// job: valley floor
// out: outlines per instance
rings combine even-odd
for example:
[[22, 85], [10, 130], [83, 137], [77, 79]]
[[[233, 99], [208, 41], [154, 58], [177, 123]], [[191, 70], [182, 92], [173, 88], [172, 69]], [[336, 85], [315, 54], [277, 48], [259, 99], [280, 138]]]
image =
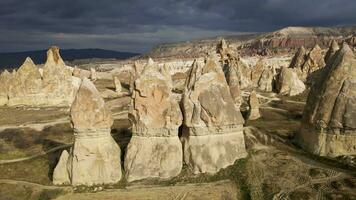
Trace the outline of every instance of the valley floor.
[[[303, 109], [305, 104], [306, 94], [291, 98], [282, 97], [271, 93], [258, 92], [261, 105], [262, 118], [252, 121], [247, 121], [244, 129], [247, 148], [249, 152], [249, 157], [237, 161], [232, 165], [214, 175], [203, 174], [195, 176], [185, 165], [179, 176], [168, 180], [147, 180], [130, 183], [122, 181], [115, 185], [85, 188], [81, 187], [65, 187], [53, 186], [51, 181], [53, 170], [63, 149], [68, 149], [73, 139], [73, 135], [68, 113], [65, 109], [42, 109], [0, 108], [0, 199], [84, 199], [212, 199], [356, 199], [356, 168], [336, 161], [311, 155], [305, 152], [293, 143], [293, 137], [298, 131]], [[131, 136], [129, 129], [130, 124], [127, 119], [128, 101], [127, 97], [109, 100], [108, 104], [117, 105], [119, 101], [121, 106], [111, 107], [115, 118], [112, 134], [114, 138], [120, 145], [123, 154]], [[243, 115], [247, 109], [247, 105], [242, 105]], [[248, 91], [244, 91], [244, 98], [248, 97]]]

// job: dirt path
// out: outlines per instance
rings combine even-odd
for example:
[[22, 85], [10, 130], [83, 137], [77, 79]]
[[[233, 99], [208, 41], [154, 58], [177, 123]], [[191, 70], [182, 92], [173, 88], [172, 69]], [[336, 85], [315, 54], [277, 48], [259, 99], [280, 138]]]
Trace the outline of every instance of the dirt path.
[[189, 184], [172, 186], [168, 186], [138, 187], [130, 187], [126, 189], [122, 189], [108, 190], [96, 193], [69, 193], [63, 196], [58, 197], [57, 200], [90, 200], [94, 199], [107, 200], [111, 199], [120, 200], [132, 199], [133, 200], [154, 200], [158, 199], [163, 200], [199, 200], [203, 199], [216, 200], [227, 199], [232, 200], [237, 199], [237, 195], [236, 186], [230, 181], [221, 181], [217, 182], [198, 184]]

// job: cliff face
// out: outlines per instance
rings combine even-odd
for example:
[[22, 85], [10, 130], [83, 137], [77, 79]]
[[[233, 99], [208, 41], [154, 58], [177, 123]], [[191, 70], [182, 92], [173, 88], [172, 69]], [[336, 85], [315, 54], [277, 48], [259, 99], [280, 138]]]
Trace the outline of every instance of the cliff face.
[[[339, 43], [345, 41], [352, 47], [356, 47], [356, 27], [343, 27], [337, 28], [315, 27], [287, 27], [274, 32], [259, 34], [255, 34], [232, 36], [224, 37], [231, 46], [241, 55], [271, 55], [288, 53], [302, 46], [306, 48], [311, 48], [317, 44], [322, 48], [327, 48], [332, 40], [334, 40]], [[199, 40], [194, 41], [159, 45], [143, 56], [148, 56], [154, 58], [194, 58], [206, 56], [206, 52], [215, 51], [216, 47], [220, 40], [219, 38], [213, 38], [209, 39]]]

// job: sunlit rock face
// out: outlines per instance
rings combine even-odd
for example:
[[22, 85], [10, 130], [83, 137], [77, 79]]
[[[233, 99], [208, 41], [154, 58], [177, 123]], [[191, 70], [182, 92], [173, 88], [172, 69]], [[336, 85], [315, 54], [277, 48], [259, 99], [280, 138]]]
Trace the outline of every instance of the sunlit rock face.
[[72, 71], [66, 66], [61, 57], [59, 53], [59, 48], [54, 46], [47, 51], [47, 60], [43, 68], [43, 92], [46, 96], [47, 100], [47, 105], [57, 105], [70, 106], [74, 99], [76, 91], [78, 87], [78, 78], [72, 76]]
[[249, 120], [255, 120], [261, 117], [259, 109], [260, 106], [258, 98], [256, 92], [253, 90], [250, 94], [248, 104], [249, 102], [249, 110], [247, 118]]
[[276, 84], [277, 92], [280, 94], [289, 96], [293, 96], [297, 95], [301, 93], [305, 90], [305, 86], [303, 82], [298, 78], [298, 76], [294, 70], [295, 69], [290, 68], [282, 67], [281, 71], [276, 82]]
[[269, 66], [270, 67], [265, 67], [265, 68], [262, 73], [258, 82], [258, 89], [268, 92], [272, 92], [273, 88], [273, 86], [275, 75], [276, 73], [274, 68]]
[[133, 136], [128, 145], [125, 157], [125, 170], [127, 181], [131, 181], [148, 178], [170, 178], [178, 175], [182, 168], [183, 161], [182, 146], [178, 136], [178, 129], [182, 122], [182, 114], [178, 103], [174, 98], [172, 94], [172, 82], [170, 74], [166, 68], [160, 68], [150, 59], [145, 67], [134, 83], [134, 88], [132, 96], [132, 109], [130, 112], [129, 117], [133, 124], [132, 130]]
[[338, 44], [335, 40], [333, 40], [330, 45], [328, 50], [325, 55], [324, 59], [325, 63], [332, 62], [332, 58], [339, 49], [340, 48]]
[[0, 75], [0, 106], [3, 106], [8, 104], [9, 87], [8, 86], [10, 83], [11, 78], [11, 74], [6, 70], [4, 70]]
[[354, 53], [345, 43], [342, 48], [336, 52], [332, 59], [325, 68], [320, 80], [311, 89], [304, 112], [301, 129], [299, 133], [296, 137], [297, 142], [305, 149], [317, 155], [328, 156], [352, 155], [356, 154], [356, 66], [356, 61]]
[[[2, 93], [7, 93], [8, 98], [6, 105], [11, 106], [32, 106], [47, 107], [45, 106], [69, 107], [72, 103], [74, 99], [75, 93], [79, 87], [80, 79], [72, 76], [72, 72], [70, 68], [66, 66], [60, 56], [58, 47], [51, 47], [47, 53], [47, 60], [43, 68], [38, 68], [29, 57], [27, 58], [19, 69], [10, 75], [4, 75], [1, 81], [3, 89], [1, 89]], [[3, 101], [0, 105], [5, 105]]]
[[182, 106], [184, 118], [184, 123], [183, 134], [181, 138], [183, 143], [184, 155], [184, 162], [192, 169], [194, 173], [215, 173], [221, 169], [233, 164], [237, 159], [245, 157], [246, 153], [243, 133], [242, 128], [244, 121], [238, 108], [234, 105], [234, 101], [230, 93], [222, 68], [218, 63], [217, 57], [211, 56], [206, 60], [205, 65], [193, 65], [185, 85], [185, 89], [182, 100]]
[[62, 154], [59, 162], [54, 170], [53, 179], [54, 184], [88, 185], [107, 184], [117, 183], [121, 178], [121, 164], [120, 160], [121, 152], [119, 147], [112, 137], [110, 133], [113, 120], [110, 110], [105, 104], [98, 91], [93, 84], [86, 77], [82, 82], [75, 99], [71, 108], [71, 117], [74, 129], [74, 133], [75, 139], [74, 144], [69, 153], [65, 150]]

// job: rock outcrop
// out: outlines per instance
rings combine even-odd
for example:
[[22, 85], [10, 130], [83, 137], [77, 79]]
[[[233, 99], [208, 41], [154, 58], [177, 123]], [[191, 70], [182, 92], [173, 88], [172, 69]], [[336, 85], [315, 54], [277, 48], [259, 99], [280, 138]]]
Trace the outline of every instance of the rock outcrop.
[[3, 106], [8, 104], [8, 98], [9, 90], [8, 86], [10, 83], [11, 78], [11, 74], [6, 70], [5, 70], [1, 73], [0, 78], [0, 106]]
[[[225, 77], [226, 75], [226, 80], [229, 86], [230, 90], [230, 92], [237, 108], [239, 108], [242, 103], [242, 99], [240, 85], [239, 75], [237, 71], [238, 69], [236, 65], [233, 64], [236, 62], [228, 62], [227, 67], [227, 71]], [[197, 66], [192, 67], [195, 68], [193, 67], [197, 68]], [[196, 61], [195, 64], [197, 64]]]
[[58, 47], [51, 47], [47, 53], [47, 60], [43, 68], [38, 68], [30, 58], [26, 58], [22, 66], [16, 71], [14, 70], [10, 77], [11, 77], [11, 81], [3, 81], [7, 83], [1, 85], [7, 93], [8, 99], [5, 105], [12, 106], [45, 106], [68, 107], [72, 104], [76, 92], [80, 83], [80, 79], [72, 76], [72, 72], [70, 68], [66, 66], [60, 56]]
[[178, 103], [174, 98], [172, 94], [172, 81], [169, 72], [164, 68], [160, 68], [150, 59], [148, 63], [134, 83], [134, 90], [132, 94], [132, 106], [129, 114], [129, 118], [133, 125], [132, 129], [133, 135], [128, 145], [125, 157], [125, 169], [126, 177], [128, 182], [148, 178], [168, 178], [176, 176], [180, 173], [183, 165], [183, 158], [182, 146], [178, 136], [178, 129], [182, 122], [182, 114]]
[[296, 140], [302, 147], [311, 152], [318, 155], [325, 156], [356, 155], [356, 77], [356, 59], [354, 54], [347, 44], [344, 44], [341, 49], [337, 51], [335, 55], [325, 68], [324, 73], [320, 80], [311, 88], [303, 116], [301, 130], [296, 136]]
[[303, 65], [301, 69], [301, 77], [300, 77], [302, 80], [306, 80], [308, 77], [310, 75], [317, 70], [323, 68], [325, 65], [324, 59], [321, 48], [317, 45], [316, 44], [310, 52], [309, 52]]
[[249, 120], [255, 120], [261, 117], [259, 109], [260, 105], [257, 96], [256, 92], [253, 90], [250, 94], [248, 104], [249, 102], [249, 110], [247, 118]]
[[331, 43], [329, 48], [325, 55], [324, 59], [325, 63], [331, 62], [328, 60], [332, 60], [332, 58], [339, 49], [340, 48], [338, 44], [334, 39]]
[[20, 68], [16, 71], [11, 82], [8, 86], [9, 96], [8, 106], [25, 105], [38, 105], [45, 104], [46, 102], [45, 94], [42, 92], [43, 84], [41, 75], [39, 70], [32, 60], [28, 56]]
[[115, 91], [119, 94], [121, 94], [122, 88], [122, 87], [119, 77], [115, 76], [114, 77]]
[[264, 69], [258, 82], [258, 88], [263, 91], [270, 92], [273, 90], [273, 86], [275, 74], [275, 70], [274, 68], [269, 66], [270, 67], [268, 67]]
[[278, 93], [284, 95], [293, 96], [297, 95], [301, 93], [305, 90], [305, 86], [303, 82], [299, 79], [297, 73], [292, 68], [282, 67], [281, 71], [276, 82], [276, 88]]
[[70, 68], [66, 66], [59, 53], [59, 48], [53, 45], [47, 52], [47, 60], [43, 68], [43, 89], [42, 93], [44, 93], [46, 97], [47, 101], [46, 105], [63, 106], [70, 106], [74, 100], [75, 94], [79, 86], [80, 79], [72, 76], [72, 72]]
[[110, 110], [105, 104], [98, 91], [90, 80], [84, 78], [81, 84], [75, 99], [71, 108], [71, 117], [74, 128], [74, 133], [75, 139], [74, 144], [69, 153], [65, 150], [62, 154], [59, 162], [54, 171], [53, 180], [54, 184], [88, 185], [107, 184], [117, 183], [121, 178], [121, 164], [120, 160], [121, 152], [119, 147], [110, 134], [113, 123], [113, 119]]
[[258, 83], [264, 70], [264, 63], [262, 58], [258, 60], [256, 64], [252, 69], [251, 76], [252, 87], [258, 87]]
[[192, 169], [194, 173], [215, 173], [221, 169], [233, 164], [237, 159], [245, 157], [246, 153], [242, 126], [244, 121], [238, 108], [234, 105], [234, 101], [230, 93], [222, 68], [218, 63], [217, 59], [212, 56], [206, 59], [205, 66], [199, 65], [195, 65], [191, 68], [189, 76], [186, 82], [182, 100], [182, 105], [184, 120], [183, 133], [181, 139], [183, 144], [184, 154], [184, 162]]
[[299, 48], [292, 59], [292, 60], [289, 66], [290, 68], [301, 69], [303, 64], [304, 64], [305, 60], [306, 60], [307, 54], [305, 49], [303, 45], [302, 47]]

